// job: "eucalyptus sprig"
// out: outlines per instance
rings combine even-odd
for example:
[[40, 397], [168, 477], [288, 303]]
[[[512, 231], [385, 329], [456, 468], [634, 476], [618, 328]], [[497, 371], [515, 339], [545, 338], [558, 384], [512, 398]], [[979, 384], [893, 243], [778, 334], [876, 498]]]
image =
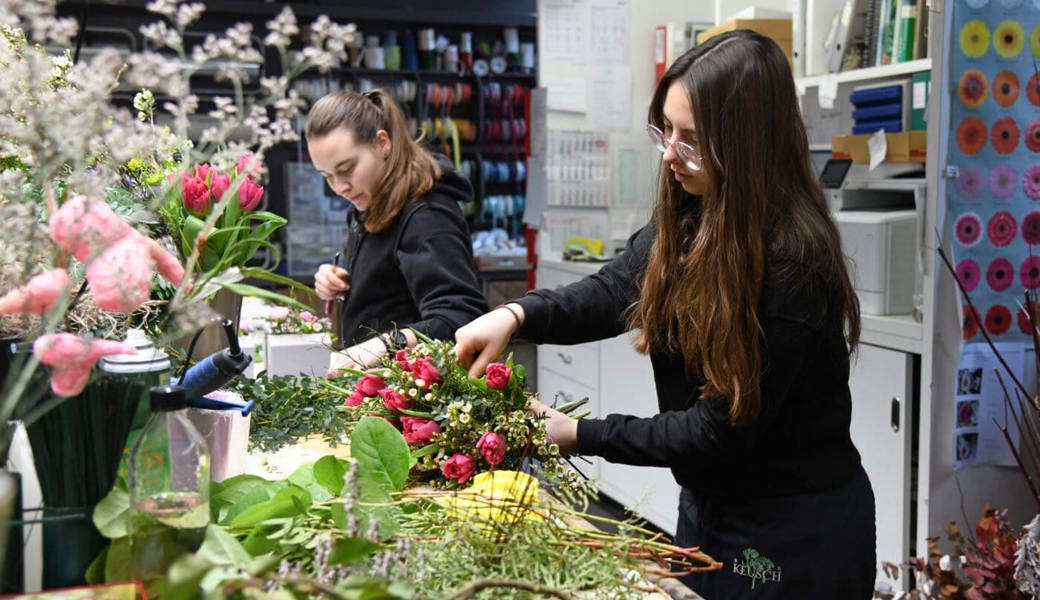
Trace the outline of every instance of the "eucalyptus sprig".
[[349, 420], [338, 408], [346, 398], [325, 385], [324, 379], [302, 375], [292, 376], [268, 376], [264, 371], [254, 379], [240, 378], [233, 389], [246, 399], [255, 401], [250, 426], [250, 448], [268, 452], [272, 452], [303, 437], [320, 432], [331, 447], [342, 442], [348, 430]]

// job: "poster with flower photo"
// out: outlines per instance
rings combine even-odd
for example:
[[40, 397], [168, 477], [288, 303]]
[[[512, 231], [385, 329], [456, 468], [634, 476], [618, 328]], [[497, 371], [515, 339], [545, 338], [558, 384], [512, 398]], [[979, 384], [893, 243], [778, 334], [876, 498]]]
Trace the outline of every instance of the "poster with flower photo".
[[963, 305], [963, 338], [967, 344], [982, 342], [981, 327], [996, 341], [1025, 341], [1032, 332], [1024, 308], [1024, 290], [1040, 288], [1040, 72], [1036, 66], [1040, 60], [1040, 0], [958, 0], [955, 4], [951, 59], [951, 143], [947, 164], [957, 168], [956, 182], [947, 188], [949, 214], [953, 224], [953, 249], [957, 276], [971, 297], [976, 309]]

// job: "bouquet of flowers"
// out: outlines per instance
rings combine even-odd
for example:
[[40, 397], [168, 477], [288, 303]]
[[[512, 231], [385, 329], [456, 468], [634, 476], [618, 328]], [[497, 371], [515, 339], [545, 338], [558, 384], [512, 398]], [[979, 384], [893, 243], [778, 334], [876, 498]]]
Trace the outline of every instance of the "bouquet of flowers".
[[[331, 383], [325, 384], [347, 396], [342, 408], [354, 422], [365, 416], [381, 416], [401, 431], [416, 461], [412, 474], [444, 487], [463, 487], [478, 473], [496, 470], [523, 470], [533, 460], [540, 460], [542, 473], [559, 482], [573, 486], [577, 481], [577, 474], [565, 465], [557, 446], [548, 442], [541, 419], [527, 410], [529, 398], [524, 385], [524, 367], [513, 363], [511, 355], [504, 363], [491, 363], [482, 377], [470, 378], [464, 368], [457, 364], [451, 342], [424, 340], [414, 348], [400, 350], [393, 356], [388, 355], [383, 365], [363, 372], [352, 372], [346, 377], [355, 382], [348, 388]], [[562, 409], [573, 410], [573, 405]]]

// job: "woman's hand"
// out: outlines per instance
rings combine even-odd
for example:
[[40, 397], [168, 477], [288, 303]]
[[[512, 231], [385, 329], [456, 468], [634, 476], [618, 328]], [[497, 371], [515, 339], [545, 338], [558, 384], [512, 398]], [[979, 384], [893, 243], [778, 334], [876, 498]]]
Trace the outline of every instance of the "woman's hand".
[[387, 353], [387, 348], [381, 336], [376, 336], [364, 342], [338, 352], [333, 352], [330, 357], [330, 367], [327, 373], [329, 377], [339, 375], [341, 369], [363, 370], [378, 364], [383, 355]]
[[318, 297], [325, 301], [331, 301], [337, 299], [345, 292], [350, 289], [348, 272], [344, 269], [328, 264], [322, 264], [315, 275], [315, 290]]
[[[524, 316], [523, 308], [516, 304], [510, 304], [510, 308], [501, 307], [495, 309], [457, 330], [455, 336], [456, 341], [455, 352], [461, 365], [469, 368], [469, 377], [478, 377], [484, 374], [487, 365], [499, 357], [513, 334], [518, 328]], [[511, 312], [511, 307], [516, 313]]]
[[532, 399], [529, 404], [529, 410], [536, 415], [545, 416], [545, 429], [550, 442], [558, 445], [562, 455], [569, 455], [577, 452], [577, 420], [570, 417], [542, 403], [536, 399]]

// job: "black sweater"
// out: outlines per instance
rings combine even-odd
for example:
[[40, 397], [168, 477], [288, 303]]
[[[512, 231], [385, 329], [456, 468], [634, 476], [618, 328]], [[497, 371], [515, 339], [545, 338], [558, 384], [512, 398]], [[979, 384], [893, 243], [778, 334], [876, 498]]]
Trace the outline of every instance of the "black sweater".
[[[859, 470], [860, 457], [850, 438], [851, 399], [848, 386], [849, 362], [842, 331], [841, 292], [833, 282], [793, 261], [772, 257], [768, 261], [758, 313], [764, 336], [761, 385], [761, 413], [754, 425], [735, 427], [729, 422], [728, 403], [723, 399], [699, 399], [700, 382], [688, 380], [682, 355], [651, 353], [660, 414], [650, 418], [616, 415], [578, 421], [578, 453], [601, 456], [612, 463], [670, 467], [678, 483], [689, 489], [725, 497], [796, 494], [832, 488], [850, 480]], [[624, 252], [597, 273], [556, 291], [536, 290], [518, 300], [526, 314], [519, 335], [538, 343], [579, 343], [613, 337], [625, 331], [625, 310], [637, 301], [654, 234], [652, 225], [633, 234]], [[633, 397], [633, 403], [650, 400]]]
[[340, 312], [339, 336], [348, 347], [394, 328], [409, 328], [436, 339], [452, 340], [456, 329], [487, 311], [487, 304], [478, 284], [473, 265], [472, 247], [466, 222], [457, 201], [472, 200], [473, 192], [469, 182], [442, 163], [443, 174], [430, 191], [408, 204], [387, 228], [371, 234], [361, 226], [362, 215], [351, 205], [347, 215], [349, 227], [343, 265], [348, 270], [350, 287], [345, 301], [338, 303]]

